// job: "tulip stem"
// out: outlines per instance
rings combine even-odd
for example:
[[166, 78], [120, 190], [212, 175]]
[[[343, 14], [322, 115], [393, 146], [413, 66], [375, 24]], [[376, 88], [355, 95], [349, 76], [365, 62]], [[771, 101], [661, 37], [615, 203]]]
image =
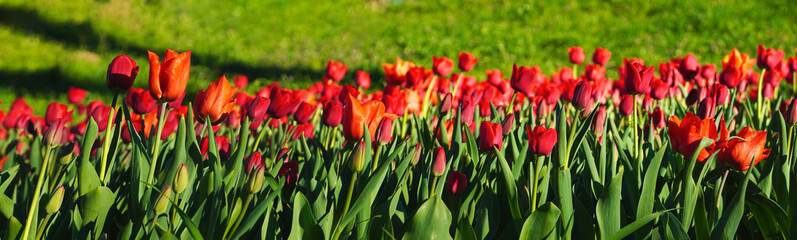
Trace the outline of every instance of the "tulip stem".
[[374, 153], [374, 160], [372, 166], [372, 173], [376, 171], [379, 163], [381, 153], [382, 145], [381, 143], [377, 143], [377, 146]]
[[[37, 233], [35, 239], [42, 239], [42, 236], [44, 232], [45, 227], [40, 227], [39, 229], [38, 227]], [[42, 226], [46, 226], [53, 214], [49, 213], [47, 213], [47, 214], [42, 222]]]
[[341, 219], [347, 215], [350, 205], [351, 200], [356, 182], [358, 174], [356, 172], [352, 174], [352, 178], [350, 180], [349, 189], [348, 187], [347, 193], [344, 204], [344, 207], [341, 215]]
[[766, 68], [762, 69], [758, 84], [756, 99], [757, 105], [757, 113], [758, 123], [761, 129], [762, 127], [763, 129], [763, 111], [762, 113], [763, 106], [763, 102], [762, 89], [764, 76], [766, 72]]
[[578, 79], [578, 73], [577, 75], [578, 68], [578, 64], [574, 64], [573, 66], [572, 73], [573, 76], [571, 77], [574, 79]]
[[39, 176], [37, 182], [34, 192], [33, 198], [31, 202], [25, 225], [23, 232], [22, 239], [27, 240], [33, 218], [36, 217], [38, 203], [40, 199], [41, 190], [44, 180], [47, 167], [50, 160], [52, 149], [49, 147], [47, 147], [43, 161], [42, 166], [39, 172]]
[[111, 106], [111, 111], [110, 109], [105, 132], [105, 138], [103, 141], [103, 149], [101, 161], [100, 177], [99, 175], [100, 182], [104, 182], [106, 169], [107, 167], [108, 152], [110, 148], [111, 135], [113, 127], [113, 117], [116, 109], [116, 105], [118, 98], [119, 93], [115, 92], [113, 98]]
[[152, 184], [153, 178], [154, 180], [155, 171], [161, 143], [161, 136], [164, 125], [164, 116], [166, 113], [166, 109], [167, 103], [162, 103], [158, 122], [158, 126], [155, 138], [155, 142], [152, 151], [152, 155], [149, 174], [147, 180], [147, 184]]
[[268, 125], [261, 123], [259, 127], [261, 128], [259, 132], [258, 136], [253, 146], [253, 151], [251, 152], [257, 152], [259, 149], [259, 145], [261, 140], [264, 136], [266, 131], [266, 126]]
[[717, 195], [715, 203], [717, 207], [717, 209], [719, 209], [721, 202], [722, 192], [726, 183], [727, 177], [728, 177], [729, 169], [726, 168], [722, 178], [721, 181], [721, 183], [718, 189]]

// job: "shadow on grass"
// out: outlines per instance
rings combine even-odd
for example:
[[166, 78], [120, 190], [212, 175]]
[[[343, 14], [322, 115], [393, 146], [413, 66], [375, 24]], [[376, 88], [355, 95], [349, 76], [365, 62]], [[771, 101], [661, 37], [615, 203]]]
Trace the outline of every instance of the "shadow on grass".
[[[115, 51], [146, 56], [147, 49], [162, 55], [167, 49], [151, 49], [108, 36], [97, 29], [89, 22], [54, 22], [49, 20], [34, 9], [8, 6], [0, 6], [0, 25], [8, 27], [15, 31], [38, 36], [46, 40], [62, 43], [68, 47], [79, 49], [85, 49], [96, 52]], [[253, 65], [223, 56], [217, 55], [201, 50], [194, 50], [192, 54], [192, 65], [206, 67], [214, 71], [214, 75], [227, 74], [242, 74], [252, 78], [265, 78], [271, 80], [279, 80], [285, 78], [301, 77], [303, 79], [321, 79], [324, 72], [303, 67], [291, 68], [286, 68], [264, 65]], [[6, 72], [0, 71], [0, 87], [11, 86], [28, 90], [32, 92], [41, 92], [64, 93], [69, 86], [80, 87], [95, 92], [104, 91], [105, 87], [101, 84], [89, 84], [98, 82], [85, 79], [76, 79], [72, 76], [67, 76], [56, 68], [33, 72]], [[377, 77], [379, 73], [372, 73], [372, 77]], [[139, 73], [145, 77], [147, 73]], [[352, 71], [349, 75], [353, 75]]]

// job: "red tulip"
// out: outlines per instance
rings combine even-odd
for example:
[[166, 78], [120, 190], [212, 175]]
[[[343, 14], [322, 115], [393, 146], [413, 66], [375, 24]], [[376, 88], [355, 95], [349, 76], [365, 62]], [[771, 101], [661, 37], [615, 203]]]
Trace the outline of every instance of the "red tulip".
[[529, 141], [529, 145], [531, 153], [539, 155], [550, 155], [553, 148], [556, 144], [558, 140], [558, 136], [556, 130], [552, 128], [548, 129], [541, 126], [537, 126], [532, 130], [530, 126], [527, 126], [526, 128]]
[[[221, 160], [226, 160], [230, 155], [230, 146], [228, 138], [222, 135], [216, 135], [215, 138], [215, 143], [219, 150], [219, 153]], [[207, 136], [202, 138], [200, 142], [200, 151], [202, 155], [206, 154], [209, 148], [209, 141]]]
[[233, 109], [228, 115], [228, 116], [225, 121], [228, 126], [232, 128], [236, 128], [240, 127], [241, 123], [241, 113], [242, 109]]
[[659, 108], [657, 108], [649, 115], [651, 123], [655, 128], [656, 129], [662, 129], [666, 127], [666, 123], [665, 119], [666, 119], [664, 112]]
[[236, 77], [235, 76], [234, 83], [237, 88], [245, 88], [248, 84], [249, 81], [247, 76], [243, 75], [240, 75]]
[[[690, 112], [688, 112], [682, 121], [676, 116], [670, 116], [668, 124], [668, 133], [672, 147], [677, 151], [687, 158], [691, 158], [700, 142], [703, 138], [708, 138], [716, 140], [718, 137], [717, 128], [713, 119], [708, 118], [704, 119], [701, 119]], [[698, 154], [697, 161], [704, 162], [715, 149], [715, 144], [712, 143], [711, 145], [701, 150]]]
[[693, 79], [700, 71], [700, 65], [696, 58], [692, 53], [688, 53], [687, 55], [678, 62], [678, 71], [682, 74], [684, 78], [689, 79]]
[[148, 55], [150, 64], [149, 81], [149, 91], [153, 98], [163, 102], [172, 102], [178, 99], [185, 94], [185, 90], [190, 70], [190, 61], [191, 51], [185, 52], [179, 54], [171, 49], [167, 49], [164, 61], [160, 62], [158, 55], [148, 50]]
[[605, 78], [606, 68], [600, 65], [591, 64], [587, 64], [585, 68], [585, 72], [584, 75], [588, 80], [593, 81], [597, 81], [604, 80]]
[[499, 70], [497, 69], [489, 70], [490, 69], [486, 70], [487, 80], [489, 83], [495, 86], [499, 85], [504, 79], [503, 73]]
[[214, 82], [210, 84], [207, 90], [199, 90], [196, 96], [193, 107], [194, 116], [197, 121], [204, 123], [208, 121], [215, 125], [225, 120], [236, 104], [232, 99], [236, 92], [237, 88], [231, 86], [224, 75], [223, 75]]
[[327, 126], [334, 127], [340, 125], [342, 118], [342, 112], [343, 108], [340, 103], [329, 101], [325, 106], [323, 111], [322, 120], [323, 124]]
[[384, 63], [382, 64], [385, 74], [385, 79], [388, 84], [394, 86], [401, 86], [406, 80], [406, 75], [410, 68], [416, 66], [412, 62], [404, 61], [397, 57], [395, 64]]
[[491, 152], [494, 147], [501, 151], [503, 143], [503, 132], [501, 124], [496, 123], [492, 123], [488, 121], [482, 121], [479, 131], [480, 133], [478, 145], [479, 149], [484, 152]]
[[316, 106], [312, 104], [306, 102], [302, 102], [297, 109], [293, 116], [296, 121], [300, 123], [307, 123], [314, 114], [316, 109]]
[[447, 180], [446, 183], [446, 189], [453, 195], [459, 195], [463, 194], [467, 186], [467, 177], [466, 175], [456, 171], [452, 171], [449, 175]]
[[503, 135], [507, 135], [512, 131], [515, 117], [514, 118], [514, 114], [510, 114], [505, 117], [503, 122], [501, 124], [503, 132], [502, 131]]
[[746, 171], [750, 166], [750, 162], [753, 161], [753, 166], [770, 155], [770, 149], [765, 148], [767, 132], [765, 131], [754, 131], [749, 127], [745, 127], [737, 134], [737, 138], [721, 140], [716, 144], [720, 150], [717, 156], [717, 159], [720, 163], [740, 171]]
[[51, 147], [56, 147], [65, 144], [67, 140], [67, 130], [65, 126], [67, 119], [59, 118], [50, 123], [42, 139], [44, 145]]
[[393, 120], [388, 118], [383, 118], [380, 123], [376, 132], [375, 139], [375, 140], [381, 144], [386, 144], [390, 142], [392, 140]]
[[326, 70], [326, 77], [327, 77], [335, 81], [335, 82], [339, 82], [345, 75], [348, 69], [348, 67], [341, 62], [337, 62], [330, 60], [329, 59], [328, 64]]
[[277, 87], [271, 88], [270, 98], [271, 102], [268, 107], [267, 112], [272, 118], [279, 119], [284, 117], [296, 110], [301, 101], [295, 97], [294, 93], [289, 90], [285, 89], [280, 89]]
[[442, 100], [442, 101], [439, 106], [439, 112], [442, 116], [443, 115], [447, 114], [450, 110], [452, 106], [452, 99], [453, 97], [451, 93], [446, 93], [446, 94]]
[[442, 147], [438, 147], [435, 154], [435, 157], [432, 168], [432, 173], [437, 177], [441, 176], [445, 171], [446, 169], [446, 160], [445, 151]]
[[113, 59], [109, 65], [107, 70], [106, 81], [106, 85], [111, 91], [116, 92], [127, 91], [132, 85], [137, 75], [139, 68], [136, 63], [133, 59], [126, 55], [120, 55]]
[[478, 60], [473, 54], [467, 52], [463, 52], [459, 54], [459, 61], [458, 65], [459, 69], [465, 72], [470, 72], [473, 67]]
[[355, 83], [360, 87], [363, 89], [369, 89], [371, 84], [371, 80], [370, 75], [366, 72], [361, 70], [357, 72], [355, 76]]
[[513, 89], [526, 95], [527, 96], [534, 96], [534, 89], [536, 84], [541, 84], [545, 82], [545, 75], [540, 72], [539, 68], [533, 67], [527, 67], [523, 66], [519, 67], [515, 64], [513, 66], [513, 70], [512, 75], [510, 79], [510, 84]]
[[250, 102], [247, 108], [246, 112], [251, 121], [255, 122], [256, 121], [261, 121], [265, 117], [267, 109], [269, 108], [270, 103], [270, 99], [265, 97], [257, 96]]
[[67, 94], [67, 98], [68, 102], [69, 102], [76, 105], [80, 104], [85, 99], [87, 95], [87, 91], [83, 89], [72, 87], [70, 87]]
[[606, 114], [606, 110], [605, 106], [600, 106], [598, 109], [594, 119], [592, 123], [592, 127], [593, 131], [596, 135], [600, 135], [603, 133], [607, 112]]
[[697, 112], [697, 116], [698, 116], [702, 119], [707, 119], [705, 118], [713, 119], [715, 112], [715, 102], [713, 98], [711, 97], [706, 97], [700, 104]]
[[245, 170], [248, 175], [250, 173], [252, 169], [263, 168], [265, 167], [264, 163], [262, 159], [262, 155], [258, 152], [255, 151], [246, 158], [246, 166]]
[[610, 52], [606, 49], [599, 47], [597, 47], [592, 57], [593, 64], [594, 63], [603, 66], [605, 66], [608, 62], [611, 57], [611, 52]]
[[[291, 140], [296, 140], [303, 136], [308, 139], [312, 139], [314, 137], [314, 133], [313, 132], [314, 128], [312, 122], [308, 122], [306, 123], [298, 124], [294, 127], [296, 128], [293, 132], [293, 134], [291, 138]], [[294, 125], [289, 127], [289, 132], [293, 129]]]
[[741, 54], [737, 49], [733, 49], [730, 54], [725, 56], [722, 62], [723, 68], [720, 74], [720, 79], [721, 83], [731, 88], [735, 88], [741, 82], [746, 79], [751, 67], [754, 62], [755, 61], [751, 60], [747, 54]]
[[65, 119], [65, 121], [69, 122], [69, 118], [71, 117], [72, 111], [68, 111], [68, 106], [64, 104], [61, 104], [56, 102], [52, 102], [52, 103], [48, 105], [47, 110], [45, 114], [45, 124], [49, 125], [51, 123], [58, 119], [62, 119], [61, 118]]
[[449, 75], [453, 68], [453, 61], [445, 56], [438, 58], [435, 56], [433, 56], [433, 69], [435, 73], [436, 74], [442, 77], [445, 77]]
[[593, 93], [592, 84], [586, 81], [580, 81], [576, 86], [574, 92], [572, 101], [573, 105], [580, 109], [585, 110], [591, 110], [594, 103], [594, 100], [592, 96]]
[[626, 71], [625, 84], [625, 88], [628, 93], [635, 95], [648, 93], [650, 90], [650, 83], [652, 79], [654, 74], [655, 68], [654, 66], [647, 67], [642, 64], [638, 62], [626, 61], [625, 64]]
[[149, 113], [155, 111], [156, 107], [156, 99], [152, 98], [148, 90], [137, 88], [131, 88], [124, 100], [127, 105], [131, 107], [134, 113], [141, 115]]
[[103, 106], [105, 105], [97, 107], [90, 113], [90, 118], [94, 119], [98, 126], [98, 130], [101, 132], [105, 130], [108, 126], [108, 121], [109, 115], [111, 111], [112, 110], [110, 106]]
[[585, 58], [585, 51], [580, 47], [572, 47], [568, 49], [569, 58], [571, 63], [576, 64], [582, 64]]
[[777, 69], [785, 56], [785, 52], [783, 50], [769, 49], [764, 48], [762, 45], [758, 45], [757, 52], [757, 58], [756, 65], [761, 69], [765, 69], [770, 70]]
[[294, 186], [298, 178], [299, 172], [298, 162], [294, 161], [285, 161], [278, 172], [278, 177], [285, 177], [285, 186]]

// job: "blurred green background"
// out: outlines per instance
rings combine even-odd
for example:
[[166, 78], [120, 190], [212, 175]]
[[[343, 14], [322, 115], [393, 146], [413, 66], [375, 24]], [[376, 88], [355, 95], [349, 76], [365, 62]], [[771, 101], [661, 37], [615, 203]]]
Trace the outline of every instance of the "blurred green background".
[[394, 61], [397, 56], [430, 67], [433, 55], [455, 57], [461, 51], [473, 52], [480, 60], [473, 72], [482, 79], [486, 69], [499, 68], [508, 78], [513, 63], [540, 66], [548, 75], [561, 66], [568, 66], [567, 47], [582, 46], [590, 57], [595, 47], [605, 47], [614, 53], [609, 66], [609, 76], [616, 76], [616, 67], [624, 57], [642, 57], [648, 64], [661, 62], [690, 52], [695, 53], [701, 63], [718, 63], [734, 46], [754, 57], [757, 44], [786, 50], [788, 56], [793, 56], [797, 38], [797, 6], [788, 0], [756, 1], [499, 1], [490, 0], [456, 1], [365, 1], [240, 0], [234, 1], [199, 0], [100, 1], [82, 0], [1, 0], [0, 5], [0, 97], [0, 109], [7, 109], [15, 97], [25, 97], [40, 115], [48, 103], [55, 100], [65, 102], [65, 92], [70, 85], [90, 90], [89, 99], [111, 100], [104, 84], [106, 68], [113, 57], [120, 54], [131, 55], [141, 67], [135, 86], [146, 86], [148, 73], [147, 48], [162, 56], [168, 47], [179, 51], [193, 50], [192, 64], [188, 98], [223, 73], [230, 78], [240, 74], [249, 75], [252, 86], [244, 90], [251, 92], [272, 81], [279, 81], [286, 87], [303, 87], [321, 78], [327, 59], [339, 60], [349, 66], [348, 83], [355, 70], [370, 71], [375, 85], [382, 85], [381, 63]]

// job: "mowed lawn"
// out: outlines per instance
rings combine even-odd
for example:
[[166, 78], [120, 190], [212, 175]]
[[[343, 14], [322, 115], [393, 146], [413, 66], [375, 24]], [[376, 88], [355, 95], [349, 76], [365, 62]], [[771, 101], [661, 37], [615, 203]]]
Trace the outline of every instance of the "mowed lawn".
[[25, 97], [41, 115], [50, 101], [65, 101], [65, 92], [70, 85], [90, 90], [89, 99], [111, 100], [104, 84], [106, 67], [113, 57], [120, 54], [130, 55], [142, 66], [135, 86], [146, 87], [148, 72], [147, 49], [163, 54], [168, 47], [179, 51], [193, 50], [188, 99], [221, 74], [231, 77], [241, 74], [248, 75], [253, 83], [244, 91], [255, 92], [259, 87], [276, 80], [288, 87], [302, 87], [320, 79], [328, 58], [344, 62], [350, 69], [348, 83], [355, 70], [370, 71], [376, 87], [382, 85], [381, 63], [394, 61], [397, 56], [430, 67], [433, 55], [455, 58], [461, 50], [473, 53], [480, 58], [473, 73], [483, 79], [485, 69], [499, 68], [509, 77], [513, 63], [539, 66], [548, 74], [563, 66], [568, 66], [567, 47], [583, 46], [589, 54], [598, 46], [607, 48], [614, 54], [608, 67], [610, 77], [616, 76], [616, 67], [627, 57], [640, 57], [652, 65], [692, 51], [701, 63], [710, 62], [717, 64], [734, 46], [754, 57], [757, 44], [786, 50], [788, 56], [792, 56], [797, 45], [797, 6], [788, 0], [762, 1], [505, 1], [484, 0], [464, 1], [364, 1], [238, 0], [234, 1], [192, 0], [171, 1], [166, 0], [129, 1], [123, 0], [2, 0], [0, 6], [0, 108], [6, 110], [14, 98]]

